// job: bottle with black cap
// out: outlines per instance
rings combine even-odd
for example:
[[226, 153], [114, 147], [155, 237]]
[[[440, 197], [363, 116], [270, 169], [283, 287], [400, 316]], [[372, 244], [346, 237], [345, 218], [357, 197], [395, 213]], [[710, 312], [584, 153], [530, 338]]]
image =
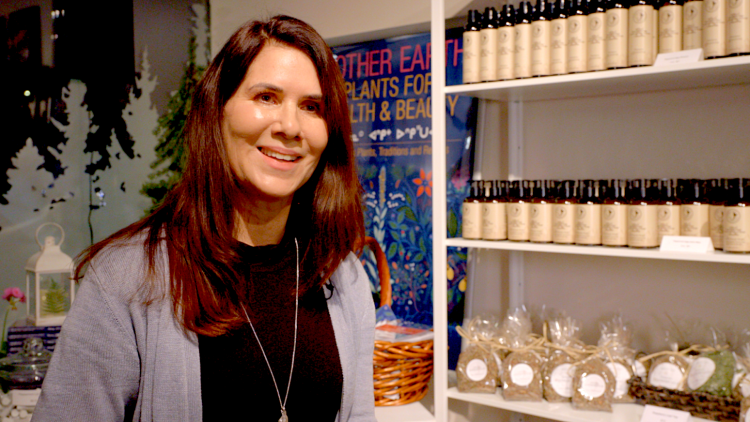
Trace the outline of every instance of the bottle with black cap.
[[607, 191], [602, 202], [602, 244], [605, 246], [622, 247], [627, 246], [627, 204], [625, 191], [626, 185], [626, 180], [613, 179], [609, 181]]
[[607, 22], [606, 49], [606, 68], [611, 69], [627, 68], [628, 64], [628, 49], [629, 27], [629, 0], [607, 0], [607, 5], [606, 18]]
[[575, 219], [576, 215], [575, 210], [576, 204], [578, 200], [577, 193], [577, 184], [575, 180], [561, 180], [558, 184], [556, 197], [553, 206], [553, 218], [552, 237], [553, 243], [560, 244], [575, 244]]
[[589, 0], [587, 20], [588, 26], [587, 61], [587, 69], [590, 71], [600, 71], [606, 69], [605, 56], [606, 58], [606, 13], [605, 0]]
[[658, 36], [659, 48], [658, 53], [670, 53], [682, 50], [682, 37], [684, 0], [660, 0], [658, 15], [658, 23], [659, 29]]
[[498, 53], [497, 80], [509, 80], [515, 78], [515, 25], [515, 10], [512, 4], [505, 4], [502, 9], [498, 31]]
[[534, 10], [534, 17], [532, 23], [532, 55], [531, 72], [533, 77], [546, 76], [550, 74], [550, 44], [551, 40], [549, 8], [546, 0], [537, 0]]
[[497, 79], [497, 67], [498, 61], [497, 57], [498, 43], [498, 35], [499, 18], [497, 10], [493, 7], [486, 7], [483, 16], [480, 33], [480, 79], [483, 81], [493, 81]]
[[655, 57], [654, 51], [655, 23], [655, 9], [653, 0], [632, 0], [629, 10], [629, 20], [628, 27], [629, 31], [628, 46], [628, 65], [632, 67], [647, 66], [652, 64]]
[[485, 185], [489, 187], [489, 192], [486, 199], [482, 204], [482, 238], [485, 240], [507, 240], [506, 205], [507, 198], [502, 195], [500, 181], [497, 180], [485, 181]]
[[566, 0], [556, 0], [551, 6], [551, 38], [550, 61], [550, 66], [551, 74], [556, 75], [562, 75], [567, 73], [567, 25], [568, 9]]
[[704, 0], [686, 0], [683, 6], [683, 30], [682, 28], [683, 45], [682, 50], [688, 50], [702, 48], [702, 44], [703, 10]]
[[588, 12], [586, 0], [571, 0], [571, 5], [567, 21], [567, 73], [581, 73], [587, 71], [587, 59], [588, 25], [587, 18]]
[[657, 203], [658, 225], [658, 243], [660, 244], [664, 236], [680, 236], [680, 203], [676, 193], [676, 179], [659, 179], [659, 199]]
[[481, 185], [482, 180], [474, 180], [470, 182], [470, 192], [463, 202], [462, 207], [462, 218], [463, 222], [462, 233], [462, 237], [466, 239], [481, 239], [482, 233], [482, 201], [483, 197]]
[[681, 222], [680, 235], [685, 236], [709, 237], [709, 216], [710, 212], [708, 198], [707, 200], [704, 181], [699, 179], [678, 179], [677, 184], [677, 192], [680, 203], [680, 220]]
[[575, 243], [578, 245], [584, 245], [588, 246], [601, 244], [601, 201], [599, 197], [599, 181], [595, 180], [583, 180], [578, 183], [581, 188], [580, 198], [575, 208], [576, 212], [576, 218]]
[[708, 182], [709, 189], [708, 195], [709, 201], [709, 231], [712, 242], [715, 249], [723, 249], [723, 220], [724, 208], [727, 198], [728, 184], [727, 186], [728, 179], [724, 178], [712, 179]]
[[726, 47], [728, 56], [737, 56], [750, 54], [750, 0], [734, 0], [728, 2], [727, 17], [727, 45]]
[[724, 211], [724, 237], [723, 244], [725, 252], [742, 253], [750, 253], [750, 178], [735, 178], [728, 181], [728, 196]]
[[536, 180], [532, 182], [531, 191], [532, 189], [529, 210], [529, 222], [530, 226], [529, 233], [529, 241], [539, 243], [548, 243], [552, 242], [552, 217], [553, 195], [552, 190], [554, 181], [542, 180]]
[[513, 180], [510, 186], [510, 197], [506, 207], [508, 227], [508, 239], [514, 241], [529, 241], [529, 180]]
[[468, 13], [467, 23], [464, 28], [463, 37], [463, 55], [462, 59], [463, 63], [463, 83], [475, 83], [480, 82], [481, 37], [480, 33], [481, 29], [481, 15], [479, 11], [471, 9]]
[[531, 77], [531, 61], [532, 35], [531, 26], [533, 14], [533, 7], [529, 1], [521, 1], [516, 12], [515, 33], [515, 71], [514, 69], [515, 78], [527, 78]]
[[657, 207], [655, 200], [658, 193], [658, 183], [650, 179], [635, 179], [629, 181], [628, 196], [628, 246], [635, 248], [653, 248], [659, 246], [658, 237], [658, 222]]

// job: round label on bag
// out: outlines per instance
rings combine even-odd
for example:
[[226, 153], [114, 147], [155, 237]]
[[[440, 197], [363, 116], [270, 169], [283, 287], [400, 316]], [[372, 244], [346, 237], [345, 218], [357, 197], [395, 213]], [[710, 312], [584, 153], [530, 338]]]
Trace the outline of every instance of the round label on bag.
[[557, 366], [550, 375], [550, 379], [549, 381], [552, 388], [559, 396], [567, 398], [572, 397], [572, 378], [569, 373], [571, 366], [570, 362]]
[[692, 362], [687, 379], [688, 388], [692, 390], [696, 390], [706, 383], [711, 377], [715, 371], [716, 367], [714, 360], [704, 357], [699, 357]]
[[532, 381], [534, 377], [534, 372], [532, 368], [527, 364], [517, 364], [511, 369], [510, 378], [513, 383], [520, 386], [528, 386]]
[[488, 373], [488, 369], [486, 364], [483, 360], [479, 359], [473, 359], [467, 364], [466, 369], [466, 373], [467, 377], [473, 381], [480, 381], [486, 378]]
[[629, 390], [628, 380], [630, 379], [630, 373], [626, 367], [620, 363], [611, 363], [605, 364], [615, 376], [616, 381], [615, 392], [614, 397], [622, 397], [627, 395]]
[[579, 391], [581, 395], [589, 399], [593, 399], [597, 398], [601, 396], [605, 393], [606, 389], [606, 383], [604, 379], [600, 375], [596, 374], [590, 374], [582, 377], [581, 381], [581, 385]]
[[672, 363], [664, 362], [652, 368], [649, 378], [649, 382], [652, 386], [678, 390], [680, 386], [683, 376], [682, 372], [678, 366]]
[[644, 364], [637, 360], [635, 362], [635, 375], [643, 379], [645, 379], [647, 375], [647, 371], [645, 365], [642, 365]]

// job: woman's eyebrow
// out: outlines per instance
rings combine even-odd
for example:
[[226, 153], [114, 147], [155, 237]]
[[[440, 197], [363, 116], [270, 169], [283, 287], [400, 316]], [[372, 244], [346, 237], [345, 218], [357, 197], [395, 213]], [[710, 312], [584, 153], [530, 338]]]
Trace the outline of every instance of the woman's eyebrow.
[[[262, 82], [253, 85], [248, 89], [253, 90], [261, 89], [263, 90], [267, 90], [280, 93], [284, 92], [283, 88], [273, 84]], [[305, 99], [316, 101], [322, 101], [323, 97], [322, 94], [311, 94], [303, 96], [304, 100]]]

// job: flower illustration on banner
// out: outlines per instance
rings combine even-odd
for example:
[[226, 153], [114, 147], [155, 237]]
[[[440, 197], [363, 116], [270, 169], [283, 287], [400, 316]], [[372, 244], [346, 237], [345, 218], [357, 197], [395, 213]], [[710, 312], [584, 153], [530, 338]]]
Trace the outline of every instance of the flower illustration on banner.
[[420, 169], [420, 177], [413, 179], [414, 183], [419, 186], [417, 192], [416, 196], [418, 197], [425, 193], [431, 197], [432, 181], [431, 176], [432, 178], [432, 172], [425, 173], [424, 169]]

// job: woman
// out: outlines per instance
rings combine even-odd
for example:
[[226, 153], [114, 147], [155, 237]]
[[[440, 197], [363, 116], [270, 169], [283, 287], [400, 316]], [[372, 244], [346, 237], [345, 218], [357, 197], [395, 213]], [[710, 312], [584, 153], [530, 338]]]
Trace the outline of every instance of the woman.
[[185, 130], [187, 158], [183, 179], [156, 212], [85, 251], [76, 272], [79, 277], [85, 270], [73, 308], [65, 321], [34, 417], [35, 422], [55, 420], [227, 421], [241, 415], [252, 421], [302, 420], [374, 421], [372, 365], [374, 308], [366, 275], [352, 252], [356, 240], [363, 237], [363, 223], [343, 79], [328, 46], [310, 26], [294, 18], [278, 16], [264, 22], [249, 22], [235, 33], [212, 62], [197, 88]]

